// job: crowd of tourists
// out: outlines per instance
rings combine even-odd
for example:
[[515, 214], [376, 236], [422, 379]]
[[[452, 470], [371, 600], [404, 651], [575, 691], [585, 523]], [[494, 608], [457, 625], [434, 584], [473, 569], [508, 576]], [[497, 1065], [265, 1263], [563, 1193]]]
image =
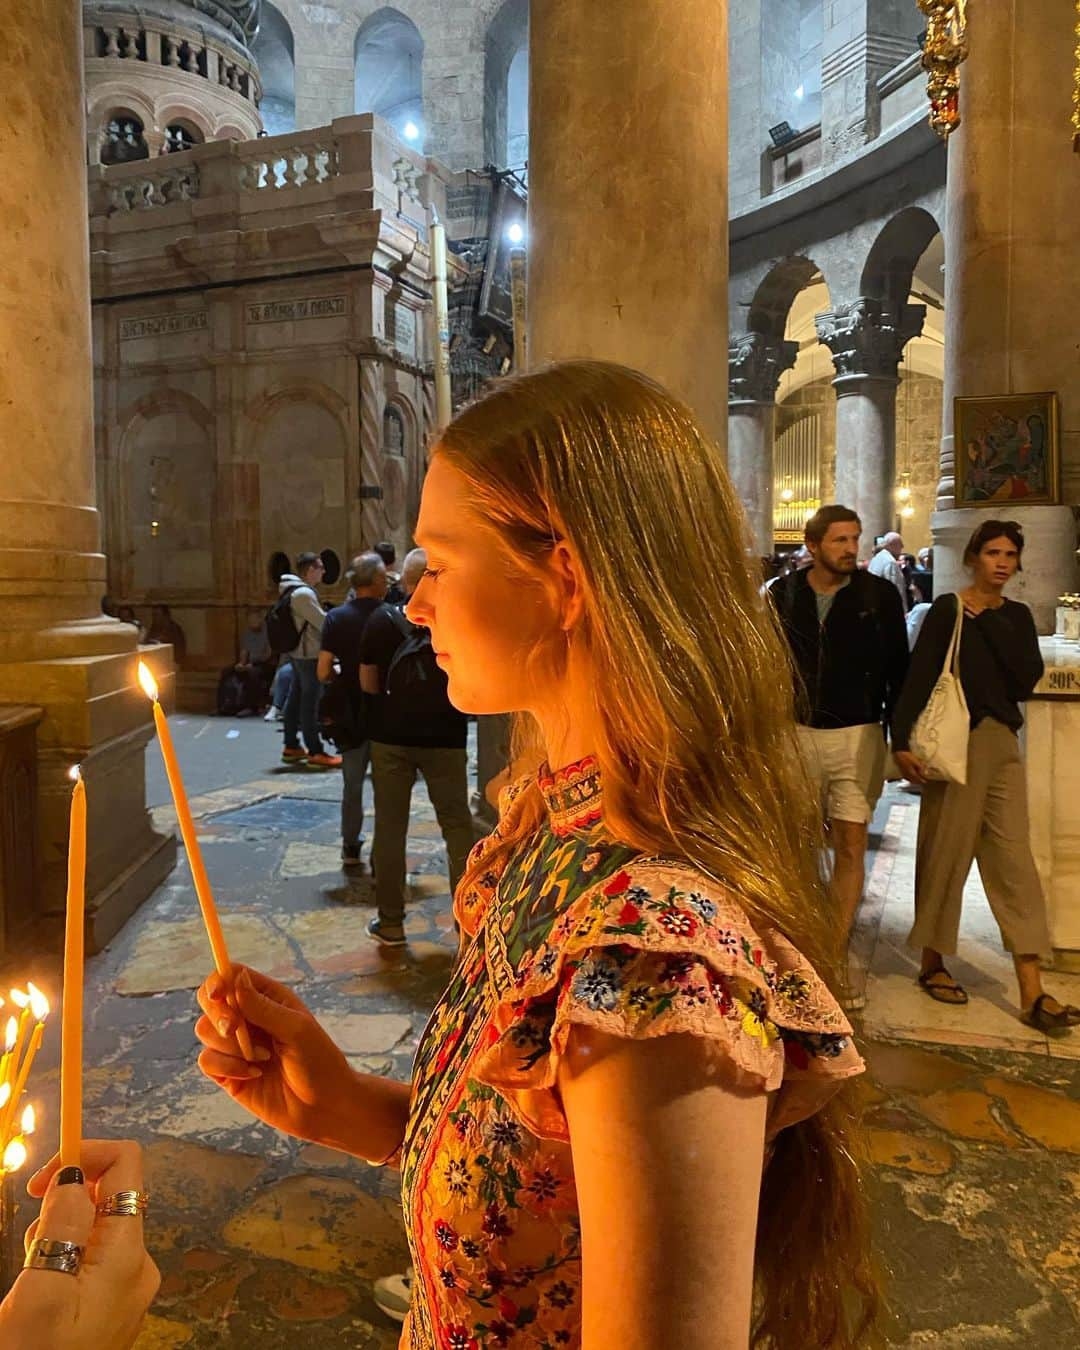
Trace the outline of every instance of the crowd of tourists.
[[[955, 950], [964, 876], [976, 859], [1018, 975], [1022, 1016], [1043, 1029], [1064, 1030], [1080, 1017], [1041, 991], [1038, 958], [1048, 947], [1045, 908], [1027, 841], [1017, 730], [1042, 666], [1030, 612], [1002, 594], [1023, 560], [1023, 534], [1012, 521], [984, 522], [967, 544], [968, 586], [934, 599], [911, 654], [895, 540], [877, 565], [859, 568], [861, 522], [844, 506], [823, 507], [806, 525], [806, 558], [762, 593], [745, 554], [745, 521], [717, 453], [689, 410], [646, 377], [608, 363], [571, 362], [505, 381], [454, 419], [433, 448], [415, 537], [399, 579], [371, 552], [351, 564], [352, 598], [325, 615], [317, 597], [321, 559], [302, 553], [267, 629], [272, 648], [288, 641], [293, 682], [283, 712], [287, 760], [329, 760], [318, 715], [321, 688], [341, 738], [343, 865], [359, 865], [364, 767], [373, 771], [378, 942], [403, 944], [403, 837], [414, 776], [424, 774], [448, 848], [460, 945], [456, 966], [419, 1042], [411, 1085], [356, 1070], [293, 991], [247, 966], [209, 976], [198, 992], [201, 1071], [253, 1116], [284, 1132], [399, 1171], [412, 1264], [403, 1346], [460, 1350], [511, 1344], [734, 1347], [857, 1346], [872, 1334], [880, 1306], [847, 1082], [864, 1070], [846, 1013], [846, 940], [862, 894], [867, 831], [888, 770], [888, 733], [899, 772], [922, 791], [913, 941], [922, 951], [919, 981], [930, 997], [959, 1004], [966, 996], [944, 963]], [[0, 1311], [0, 1339], [13, 1350], [129, 1347], [158, 1280], [142, 1242], [142, 1212], [104, 1214], [113, 1191], [142, 1191], [136, 1149], [88, 1143], [81, 1170], [47, 1166], [30, 1184], [45, 1203], [25, 1270]], [[515, 758], [495, 831], [468, 853], [464, 715], [516, 713]], [[955, 668], [967, 703], [961, 726], [944, 691]], [[244, 1022], [254, 1049], [246, 1059], [236, 1033]]]

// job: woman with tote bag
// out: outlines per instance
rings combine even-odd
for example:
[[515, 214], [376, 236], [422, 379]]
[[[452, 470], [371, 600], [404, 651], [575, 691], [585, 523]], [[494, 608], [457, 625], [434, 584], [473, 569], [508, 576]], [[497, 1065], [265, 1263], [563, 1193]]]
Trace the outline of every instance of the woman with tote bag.
[[[963, 890], [973, 860], [977, 861], [990, 905], [1016, 969], [1024, 1021], [1044, 1032], [1067, 1029], [1080, 1023], [1080, 1009], [1060, 1003], [1042, 989], [1039, 958], [1050, 951], [1045, 902], [1030, 848], [1025, 776], [1017, 736], [1023, 721], [1019, 705], [1029, 697], [1044, 671], [1033, 619], [1026, 605], [1004, 598], [1003, 588], [1021, 566], [1024, 536], [1017, 522], [989, 520], [974, 530], [963, 555], [973, 582], [959, 593], [939, 596], [926, 617], [893, 718], [892, 745], [900, 770], [923, 787], [916, 862], [915, 921], [908, 942], [922, 951], [919, 984], [935, 1001], [966, 1005], [968, 994], [946, 969], [943, 958], [956, 952]], [[966, 767], [962, 755], [963, 726], [956, 723], [964, 702], [969, 716]], [[953, 660], [958, 627], [958, 661]], [[959, 689], [948, 679], [957, 673]]]

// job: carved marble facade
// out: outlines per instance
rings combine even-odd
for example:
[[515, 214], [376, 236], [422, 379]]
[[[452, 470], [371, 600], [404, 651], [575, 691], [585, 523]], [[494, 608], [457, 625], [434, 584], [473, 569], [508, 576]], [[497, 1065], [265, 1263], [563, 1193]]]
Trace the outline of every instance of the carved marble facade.
[[[295, 136], [207, 145], [161, 160], [90, 169], [91, 228], [98, 469], [111, 597], [145, 617], [151, 605], [167, 604], [188, 638], [177, 690], [182, 703], [206, 706], [221, 668], [232, 661], [248, 610], [266, 608], [275, 593], [268, 567], [273, 553], [330, 548], [343, 560], [386, 537], [403, 553], [410, 545], [424, 466], [430, 374], [427, 197], [444, 197], [442, 184], [377, 120], [366, 115]], [[177, 194], [167, 184], [183, 173], [191, 187]], [[345, 594], [343, 580], [324, 597], [336, 603]]]

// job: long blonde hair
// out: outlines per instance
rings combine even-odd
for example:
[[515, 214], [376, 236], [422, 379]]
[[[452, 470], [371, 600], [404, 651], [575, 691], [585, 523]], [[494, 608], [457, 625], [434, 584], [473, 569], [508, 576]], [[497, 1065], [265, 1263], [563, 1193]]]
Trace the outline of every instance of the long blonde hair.
[[[819, 872], [820, 820], [799, 773], [793, 747], [793, 687], [786, 647], [750, 564], [748, 529], [716, 446], [708, 441], [690, 411], [647, 377], [615, 365], [581, 360], [510, 379], [456, 417], [434, 448], [468, 478], [474, 508], [503, 541], [520, 572], [539, 581], [553, 543], [563, 538], [576, 553], [583, 575], [584, 613], [570, 640], [584, 645], [593, 677], [593, 722], [604, 785], [606, 825], [615, 836], [649, 853], [681, 856], [731, 891], [755, 925], [781, 930], [835, 987], [840, 938]], [[864, 1199], [852, 1148], [852, 1106], [843, 1093], [823, 1113], [780, 1133], [763, 1181], [758, 1231], [755, 1347], [854, 1346], [877, 1312]], [[544, 814], [535, 785], [517, 802], [502, 851], [509, 852], [539, 827]], [[517, 752], [540, 751], [532, 718], [517, 719]], [[536, 658], [558, 664], [568, 659], [565, 634]]]

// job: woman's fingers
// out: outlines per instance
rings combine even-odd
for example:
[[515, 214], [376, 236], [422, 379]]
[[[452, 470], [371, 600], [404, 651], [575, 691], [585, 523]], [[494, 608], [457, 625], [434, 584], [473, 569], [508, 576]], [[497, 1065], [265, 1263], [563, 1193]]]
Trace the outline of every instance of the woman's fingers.
[[241, 1057], [205, 1048], [198, 1057], [199, 1068], [205, 1075], [220, 1083], [224, 1080], [245, 1081], [253, 1080], [262, 1076], [262, 1070], [258, 1065], [252, 1064]]
[[57, 1241], [72, 1242], [84, 1247], [88, 1244], [94, 1223], [95, 1207], [87, 1186], [79, 1181], [58, 1184], [64, 1174], [54, 1173], [44, 1197], [40, 1215], [36, 1223], [35, 1235]]
[[[83, 1140], [80, 1145], [80, 1165], [88, 1183], [104, 1182], [112, 1174], [126, 1175], [138, 1179], [125, 1186], [118, 1186], [114, 1189], [136, 1189], [142, 1186], [142, 1155], [139, 1146], [131, 1140]], [[44, 1195], [53, 1177], [60, 1167], [60, 1159], [58, 1153], [28, 1179], [27, 1192], [38, 1199]]]

